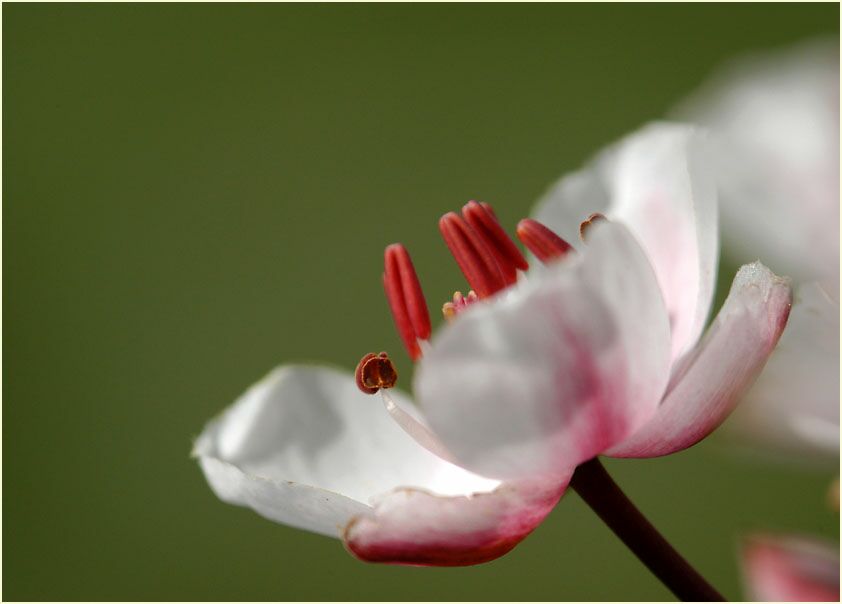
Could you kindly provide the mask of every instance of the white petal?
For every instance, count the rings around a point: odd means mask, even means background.
[[[798,282],[835,276],[838,282],[840,248],[839,157],[839,53],[838,38],[807,43],[775,53],[747,57],[726,67],[679,108],[678,113],[681,117],[709,127],[714,137],[717,176],[720,184],[723,238],[725,252],[741,263],[759,258],[777,272],[792,277]]]
[[[344,537],[348,549],[358,557],[366,561],[416,565],[461,566],[486,562],[505,554],[526,537],[554,507],[569,481],[569,473],[557,482],[505,483],[492,492],[471,496],[442,497],[416,489],[400,489],[385,496],[376,503],[373,513],[357,517],[349,525]]]
[[[631,234],[620,224],[600,223],[590,231],[585,253],[550,267],[490,301],[474,305],[436,336],[416,371],[415,391],[432,429],[461,465],[487,476],[516,479],[529,476],[561,475],[628,435],[654,412],[666,385],[669,369],[669,329],[661,295],[651,265]]]
[[[729,414],[763,368],[786,324],[791,305],[792,293],[788,281],[778,277],[758,262],[741,268],[735,279],[728,297],[702,342],[673,377],[668,392],[654,417],[630,438],[610,450],[608,454],[617,457],[651,457],[669,454],[688,448],[710,434]]]
[[[415,443],[391,418],[378,399],[360,393],[350,375],[328,368],[300,366],[286,366],[275,370],[249,390],[221,416],[209,423],[196,443],[194,451],[211,486],[220,498],[228,502],[246,506],[275,521],[336,537],[351,517],[367,511],[373,497],[400,486],[420,487],[443,495],[466,494],[494,489],[500,483],[474,475],[438,458]],[[400,393],[393,390],[392,394],[404,409],[412,409],[411,403]]]
[[[815,282],[798,287],[789,321],[780,342],[762,373],[736,411],[729,425],[740,438],[750,437],[756,442],[773,446],[786,453],[799,452],[808,455],[823,454],[834,462],[838,460],[840,439],[839,424],[840,377],[839,335],[840,331],[839,308],[838,293]]]
[[[589,214],[597,211],[628,226],[645,250],[655,270],[666,304],[672,328],[672,359],[677,359],[694,345],[701,332],[710,309],[715,281],[718,251],[717,204],[715,186],[708,169],[705,137],[690,126],[655,122],[603,151],[582,170],[564,177],[554,185],[537,204],[535,218],[553,229],[570,242],[576,241],[578,224]]]

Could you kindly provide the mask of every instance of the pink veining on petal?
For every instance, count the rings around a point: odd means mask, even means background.
[[[840,596],[839,555],[838,547],[818,540],[792,536],[780,537],[758,536],[748,540],[743,548],[743,570],[749,597],[761,601],[839,601]]]
[[[626,367],[616,365],[610,375],[600,369],[594,355],[594,351],[581,342],[581,337],[570,329],[565,329],[564,339],[560,342],[572,351],[575,380],[581,392],[580,399],[584,402],[577,408],[568,410],[563,421],[576,429],[570,429],[570,436],[577,444],[573,448],[578,463],[586,461],[628,436],[634,421],[632,416],[633,407],[614,404],[617,400],[622,400],[627,384]],[[570,372],[559,372],[555,378],[570,382]],[[558,384],[558,392],[569,391],[569,384]],[[559,455],[571,455],[571,449],[566,448],[559,450]],[[563,402],[559,401],[559,408],[564,408]],[[547,421],[554,419],[548,416]]]
[[[349,551],[362,561],[419,566],[467,566],[491,561],[507,553],[526,537],[543,520],[556,504],[567,486],[569,475],[562,484],[547,485],[534,483],[505,483],[492,492],[463,496],[443,497],[420,489],[400,488],[388,494],[375,504],[373,514],[357,516],[346,527],[342,538]]]

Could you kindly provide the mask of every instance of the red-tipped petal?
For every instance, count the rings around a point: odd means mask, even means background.
[[[475,201],[471,201],[463,207],[462,215],[471,227],[483,240],[486,245],[493,253],[509,285],[515,283],[517,269],[528,270],[528,264],[523,255],[493,215],[479,203]]]
[[[505,483],[490,493],[476,493],[471,496],[439,496],[425,490],[406,488],[396,490],[386,495],[375,504],[373,513],[356,517],[346,527],[343,537],[347,548],[357,557],[367,562],[428,566],[465,566],[491,561],[507,553],[528,535],[549,513],[562,495],[569,479],[568,475],[557,483]]]
[[[485,246],[480,238],[462,218],[453,212],[449,212],[442,217],[439,222],[440,231],[447,245],[468,282],[481,298],[490,296],[504,288],[506,283],[493,255]]]
[[[573,250],[572,246],[544,225],[535,220],[526,218],[520,221],[517,226],[517,236],[521,241],[541,262],[546,263],[557,258],[561,258]]]

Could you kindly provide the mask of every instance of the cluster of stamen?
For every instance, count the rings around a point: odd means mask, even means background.
[[[439,231],[471,289],[466,297],[457,291],[441,308],[445,319],[451,320],[477,301],[490,297],[516,283],[519,271],[527,271],[528,264],[523,254],[499,223],[492,207],[483,202],[469,201],[462,209],[461,215],[454,212],[446,213],[439,221]],[[431,325],[427,304],[411,258],[403,245],[397,243],[388,246],[385,251],[383,280],[385,293],[397,330],[406,349],[413,362],[421,357],[423,345],[430,339]],[[573,247],[547,227],[532,219],[524,219],[518,223],[516,232],[518,238],[539,261],[546,263],[565,256],[573,251]],[[369,353],[358,363],[356,374],[357,387],[369,394],[394,386],[397,375],[386,353]],[[580,226],[580,235],[584,241],[585,232],[596,221],[605,218],[600,214],[592,214]]]

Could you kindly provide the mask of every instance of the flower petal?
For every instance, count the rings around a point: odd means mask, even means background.
[[[672,328],[672,359],[677,359],[694,345],[701,333],[709,311],[715,285],[718,245],[716,189],[706,164],[706,140],[695,128],[681,124],[654,123],[641,129],[600,153],[581,171],[565,176],[553,186],[537,204],[534,216],[570,242],[576,241],[578,224],[593,212],[599,212],[626,225],[638,239],[650,259],[662,289]]]
[[[791,276],[797,283],[839,274],[840,241],[839,166],[839,95],[840,75],[838,38],[806,42],[778,52],[746,57],[726,66],[678,109],[680,117],[710,127],[716,151],[713,155],[720,187],[723,237],[727,253],[740,263],[759,257],[777,272]]]
[[[461,566],[487,562],[507,553],[533,530],[555,506],[569,481],[572,471],[558,483],[505,483],[492,492],[472,496],[441,497],[418,489],[399,489],[385,496],[376,503],[373,513],[359,516],[350,523],[344,534],[345,545],[355,555],[365,561],[416,565]]]
[[[826,542],[797,536],[778,537],[758,536],[747,541],[743,548],[743,573],[749,597],[756,601],[840,601],[840,563],[838,547]]]
[[[212,489],[223,501],[249,507],[271,520],[335,537],[352,517],[367,511],[373,497],[400,486],[421,487],[443,495],[466,494],[493,489],[500,483],[474,475],[440,459],[417,444],[395,423],[377,400],[359,392],[352,376],[324,367],[286,366],[277,369],[251,388],[230,408],[207,426],[195,444],[194,452]],[[392,394],[406,411],[413,408],[405,396],[393,389]]]
[[[609,451],[608,455],[616,457],[653,457],[673,453],[691,446],[708,435],[725,419],[760,372],[776,344],[786,324],[793,295],[788,281],[776,276],[759,262],[742,267],[735,278],[728,298],[699,346],[673,377],[668,391],[655,416],[628,439]]]
[[[494,298],[471,306],[436,336],[415,373],[415,391],[431,427],[460,465],[486,476],[511,479],[545,475],[566,475],[569,469],[624,438],[651,417],[667,384],[669,369],[669,327],[660,291],[647,257],[626,228],[616,223],[600,222],[589,231],[586,253],[550,266]]]
[[[736,411],[729,425],[742,437],[749,437],[787,452],[797,452],[809,455],[820,454],[838,462],[840,441],[839,424],[840,371],[839,341],[840,323],[838,292],[817,283],[807,283],[797,289],[790,319],[779,343],[762,373]]]

